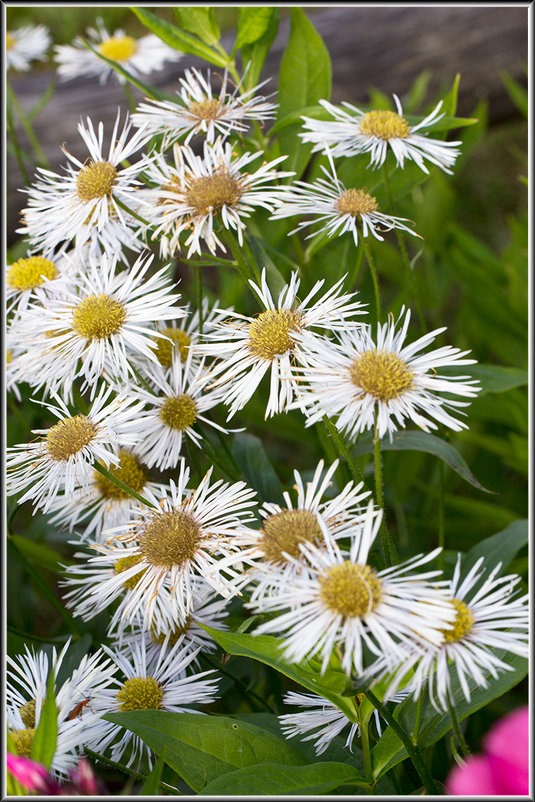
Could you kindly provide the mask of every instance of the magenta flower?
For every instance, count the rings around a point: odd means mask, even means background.
[[[8,771],[18,782],[29,790],[39,795],[49,796],[56,795],[88,795],[93,796],[107,793],[96,778],[87,760],[82,757],[79,761],[77,767],[70,772],[69,781],[61,785],[49,773],[44,765],[22,756],[7,753],[6,759]]]
[[[479,795],[507,796],[529,794],[529,757],[528,752],[529,730],[529,710],[527,706],[517,709],[497,722],[483,740],[484,754],[471,757],[461,766],[455,767],[449,776],[446,785],[448,794],[462,796]]]

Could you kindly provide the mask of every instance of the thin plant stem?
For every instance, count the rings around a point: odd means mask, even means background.
[[[41,590],[45,596],[65,621],[72,633],[79,637],[82,634],[80,629],[70,614],[50,589],[46,583],[26,559],[16,545],[11,534],[7,532],[7,543],[8,547],[13,553],[15,557],[20,564],[26,571],[34,582]]]
[[[423,695],[424,694],[420,693],[417,700],[416,706],[416,710],[415,719],[412,736],[412,740],[414,744],[417,744],[419,735],[419,730],[421,722],[422,713],[423,705]]]
[[[392,728],[403,744],[411,761],[413,764],[420,778],[430,794],[439,796],[440,792],[423,761],[421,754],[418,748],[412,741],[408,734],[402,728],[389,710],[387,706],[382,705],[372,691],[367,690],[364,694]]]
[[[406,270],[412,295],[413,295],[422,330],[427,334],[427,327],[421,306],[417,284],[414,275],[408,255],[402,230],[396,228],[395,230],[404,265]],[[391,188],[386,161],[382,167],[384,183],[389,205],[389,210],[392,214],[396,214],[396,209]]]
[[[377,321],[379,324],[381,317],[381,308],[379,288],[377,273],[369,244],[363,236],[362,241],[364,250],[369,267],[373,282],[376,306]]]
[[[375,416],[374,447],[375,488],[378,506],[382,509],[383,513],[380,530],[381,544],[384,558],[386,563],[389,567],[395,564],[399,559],[398,553],[387,528],[383,495],[382,472],[382,464],[381,441],[378,435],[377,416],[377,410]]]
[[[322,420],[325,427],[335,444],[337,452],[344,457],[349,467],[354,480],[357,482],[364,482],[364,478],[356,463],[352,457],[346,444],[342,436],[334,424],[327,415],[324,415]]]
[[[259,281],[252,270],[250,266],[243,257],[240,247],[230,231],[226,230],[223,236],[227,243],[236,261],[236,267],[242,278],[248,287],[254,292],[250,286],[249,280]]]
[[[10,135],[16,158],[21,174],[26,185],[30,185],[30,178],[25,166],[22,153],[22,150],[18,141],[16,130],[12,116],[12,114],[9,103],[6,106],[6,117],[9,135]]]
[[[131,89],[128,83],[124,81],[123,86],[124,90],[126,99],[131,112],[135,111],[137,104],[135,100]]]
[[[152,227],[150,223],[147,220],[131,209],[122,201],[116,197],[114,197],[114,202],[121,208],[133,217],[148,227]]]
[[[441,571],[443,568],[445,539],[444,532],[444,467],[442,462],[439,463],[439,495],[438,518],[438,544],[441,550],[438,556],[438,567]]]
[[[199,334],[202,335],[203,333],[203,281],[202,266],[198,265],[193,268],[195,275],[195,279],[197,299],[197,304],[199,319]]]
[[[105,468],[104,466],[97,462],[93,463],[93,468],[96,470],[107,479],[118,487],[143,504],[149,507],[157,509],[156,505],[146,499],[142,496]]]
[[[375,795],[375,785],[373,775],[373,770],[372,766],[368,722],[359,724],[361,739],[361,745],[363,757],[364,771],[365,776],[369,781],[370,785],[366,787],[366,791],[367,795]]]
[[[359,248],[357,252],[357,257],[355,261],[353,269],[350,275],[349,285],[348,285],[350,289],[354,288],[356,284],[364,260],[365,252],[364,248]]]
[[[37,157],[39,163],[42,167],[49,168],[49,164],[47,159],[36,136],[30,121],[21,106],[16,94],[10,84],[9,80],[6,80],[6,87],[9,101],[15,110],[28,137],[28,139]]]
[[[456,741],[464,758],[468,758],[470,755],[470,751],[468,746],[461,731],[458,720],[456,715],[455,708],[450,697],[449,691],[446,696],[448,711]]]

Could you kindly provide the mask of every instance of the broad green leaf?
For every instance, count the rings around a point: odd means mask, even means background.
[[[451,675],[453,699],[457,717],[460,722],[473,713],[508,691],[516,685],[527,675],[528,661],[520,656],[509,654],[505,660],[513,670],[504,672],[495,680],[489,677],[489,684],[487,688],[478,688],[473,680],[468,680],[471,691],[471,702],[466,702],[454,670]],[[378,778],[407,757],[406,751],[395,733],[389,725],[371,752],[374,777]],[[453,727],[448,713],[438,713],[428,702],[424,709],[418,739],[418,747],[428,747],[435,743]],[[416,703],[411,699],[396,705],[394,716],[409,735],[413,730],[417,707]],[[501,649],[497,656],[503,658],[504,653]]]
[[[9,537],[15,544],[22,554],[33,562],[46,569],[54,572],[59,570],[60,566],[68,562],[52,549],[22,536],[16,535],[9,535]]]
[[[265,266],[267,282],[273,297],[277,297],[282,290],[286,286],[287,282],[281,274],[266,250],[264,241],[249,233],[248,239],[256,264],[261,271]]]
[[[166,749],[165,762],[175,771],[197,792],[217,777],[235,769],[264,762],[272,762],[293,765],[302,765],[305,761],[302,755],[282,738],[251,724],[227,717],[187,713],[173,713],[162,711],[144,710],[134,712],[110,714],[105,719],[125,727],[140,736],[146,744],[159,755]]]
[[[250,90],[258,83],[263,65],[270,48],[277,33],[280,16],[280,8],[270,8],[270,17],[268,25],[264,33],[253,44],[243,44],[241,51],[242,60],[245,73],[244,80],[244,86],[246,90]],[[253,9],[247,9],[249,12]]]
[[[239,49],[246,45],[250,45],[258,41],[267,32],[274,13],[275,9],[270,7],[261,7],[252,6],[248,7],[239,7],[238,30],[236,41],[234,48]]]
[[[208,45],[213,45],[219,42],[220,36],[219,28],[213,7],[187,6],[189,7],[175,6],[174,11],[175,17],[179,26],[183,29],[195,35]]]
[[[245,433],[240,433],[234,436],[231,452],[249,485],[254,488],[262,500],[284,504],[282,492],[279,480],[267,456],[261,440],[256,436]]]
[[[480,557],[484,557],[484,567],[486,571],[491,571],[500,561],[504,571],[517,554],[529,541],[529,519],[518,519],[501,531],[479,542],[467,552],[463,559],[463,571],[467,572]]]
[[[225,67],[227,62],[223,56],[206,45],[197,38],[168,22],[161,19],[147,10],[137,7],[131,7],[131,9],[145,26],[167,44],[171,47],[184,53],[189,53],[221,67]]]
[[[146,96],[157,100],[174,99],[173,96],[152,87],[144,83],[129,72],[119,63],[106,57],[87,40],[82,38],[84,45],[110,66],[119,74],[143,92]]]
[[[529,380],[529,376],[527,371],[516,368],[485,364],[478,364],[469,367],[470,374],[473,378],[477,378],[481,383],[482,389],[478,395],[479,398],[487,393],[500,393],[516,387],[527,385]]]
[[[457,106],[458,91],[461,75],[457,73],[453,82],[452,87],[448,93],[443,99],[443,103],[440,111],[446,116],[454,117]]]
[[[55,687],[54,668],[50,662],[49,674],[48,675],[46,696],[40,713],[39,722],[33,737],[31,747],[31,759],[42,764],[48,769],[50,769],[56,749],[58,729],[57,714],[57,709],[55,695]]]
[[[250,657],[274,668],[286,676],[312,691],[325,697],[334,704],[353,722],[358,721],[353,703],[348,697],[341,696],[347,681],[344,672],[328,669],[322,675],[312,667],[312,662],[290,663],[282,657],[282,641],[270,636],[263,635],[257,636],[218,630],[202,626],[226,652],[233,655]]]
[[[327,762],[319,762],[314,765],[302,766],[288,766],[272,763],[249,766],[219,777],[210,783],[201,791],[199,795],[303,795],[307,796],[325,794],[344,784],[353,784],[365,787],[369,783],[351,767],[343,763]]]
[[[282,57],[278,89],[279,110],[277,119],[282,119],[291,113],[315,104],[321,99],[329,99],[331,91],[331,64],[329,54],[321,38],[303,10],[296,7],[291,7],[291,24],[289,41]],[[303,144],[298,136],[301,126],[295,125],[287,128],[279,135],[280,153],[287,153],[290,157],[285,164],[286,169],[294,170],[299,178],[310,156],[311,146]]]
[[[285,128],[291,125],[302,124],[302,116],[322,120],[327,120],[332,117],[324,107],[316,104],[310,106],[290,112],[289,114],[282,118],[279,118],[270,130],[269,135],[271,136],[278,133]]]
[[[495,493],[481,485],[472,473],[460,453],[449,443],[434,435],[423,432],[407,431],[394,433],[391,443],[387,438],[381,441],[381,451],[397,451],[410,450],[423,451],[435,455],[448,464],[456,473],[473,486],[487,493]],[[368,433],[360,437],[352,452],[358,456],[373,451],[373,444],[372,435]]]

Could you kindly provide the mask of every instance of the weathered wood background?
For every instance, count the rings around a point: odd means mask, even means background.
[[[333,101],[367,102],[367,89],[373,85],[388,94],[395,93],[402,97],[418,74],[426,68],[432,73],[429,90],[430,96],[442,87],[449,88],[456,74],[461,73],[458,114],[469,117],[479,100],[489,100],[489,121],[494,124],[515,116],[517,112],[503,86],[500,73],[506,69],[515,80],[525,81],[528,53],[528,6],[391,6],[365,6],[307,7],[307,11],[330,52],[333,63]],[[57,171],[66,160],[59,146],[64,142],[71,153],[84,159],[88,153],[76,129],[80,119],[88,116],[109,126],[115,119],[118,104],[125,105],[124,93],[118,82],[110,80],[103,88],[92,79],[79,78],[58,85],[55,94],[35,122],[36,133],[53,170]],[[25,195],[17,190],[24,184],[16,160],[7,156],[7,244],[15,240],[19,213],[25,204]],[[28,111],[41,97],[52,77],[53,72],[39,72],[12,78],[12,84],[24,109]],[[187,66],[206,67],[205,61],[185,55],[182,60],[150,76],[146,81],[152,85],[173,92],[177,87],[177,78]],[[288,38],[289,22],[287,18],[282,21],[261,78],[273,78],[263,92],[275,91],[280,60]],[[222,39],[229,52],[235,37],[231,34]],[[133,89],[135,99],[141,99],[141,93]],[[20,130],[20,140],[25,143],[24,133]]]

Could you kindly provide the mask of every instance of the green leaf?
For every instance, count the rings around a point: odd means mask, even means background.
[[[280,15],[280,8],[270,8],[270,17],[268,25],[263,35],[251,44],[244,44],[241,48],[241,53],[244,70],[246,69],[244,80],[244,88],[248,90],[252,89],[258,82],[265,59],[274,40],[277,33]],[[252,8],[246,10],[252,12]],[[240,12],[245,9],[240,8]]]
[[[467,572],[480,557],[484,557],[484,566],[487,571],[491,571],[500,561],[504,570],[518,553],[529,542],[529,519],[518,519],[499,532],[479,542],[467,552],[463,559],[463,572]]]
[[[271,464],[260,439],[252,434],[240,433],[234,436],[231,452],[249,485],[254,488],[262,500],[276,503],[285,504],[279,480],[276,473]]]
[[[25,537],[10,534],[9,537],[21,552],[25,556],[33,562],[50,571],[57,572],[66,561],[58,553],[48,547],[31,540]]]
[[[293,765],[302,765],[306,760],[297,750],[283,739],[254,725],[227,717],[187,713],[174,713],[152,710],[143,710],[134,712],[110,714],[104,718],[129,729],[141,737],[146,744],[159,755],[166,749],[165,762],[175,771],[197,792],[212,780],[235,769],[260,763],[271,762]]]
[[[213,7],[187,6],[189,7],[175,6],[174,11],[175,17],[179,26],[185,30],[194,34],[207,44],[212,45],[218,43],[220,38],[220,32]]]
[[[273,296],[278,296],[287,283],[266,250],[266,243],[256,236],[249,234],[248,241],[257,266],[261,269],[265,267],[267,282]]]
[[[457,73],[453,82],[452,87],[447,95],[443,98],[443,104],[440,110],[445,116],[455,117],[457,105],[458,91],[460,79],[460,73]]]
[[[500,76],[507,92],[510,98],[520,112],[528,119],[529,107],[528,92],[522,85],[512,78],[512,76],[506,71],[501,71]]]
[[[296,7],[291,7],[291,24],[289,40],[281,61],[278,91],[279,108],[278,119],[282,119],[292,113],[315,104],[321,99],[329,99],[331,92],[331,63],[329,54],[321,38],[303,10]],[[296,178],[299,178],[310,156],[311,147],[302,143],[298,136],[301,126],[295,125],[287,128],[280,134],[279,139],[281,154],[286,153],[290,156],[285,164],[285,168],[296,172]]]
[[[167,44],[171,47],[184,53],[189,53],[222,67],[226,66],[227,60],[221,55],[206,45],[197,38],[168,22],[161,19],[145,9],[136,7],[131,7],[131,9],[145,26]]]
[[[500,366],[487,364],[477,364],[470,367],[470,373],[473,378],[477,378],[481,383],[482,389],[478,395],[479,398],[487,393],[500,393],[516,387],[527,385],[529,380],[528,372],[517,368]]]
[[[139,789],[138,795],[157,796],[159,791],[163,768],[165,760],[166,751],[165,746],[152,769],[147,780],[145,782],[140,790]]]
[[[275,9],[270,7],[240,7],[238,19],[238,31],[234,49],[241,49],[245,45],[250,45],[261,39],[268,30],[274,14]]]
[[[50,769],[56,748],[58,730],[56,701],[55,696],[55,688],[54,667],[50,661],[50,666],[47,681],[47,687],[46,696],[40,714],[39,723],[36,729],[32,740],[31,749],[31,759],[42,764],[48,769]]]
[[[449,443],[434,435],[423,432],[407,431],[394,433],[391,443],[385,438],[381,443],[381,451],[397,451],[410,450],[423,451],[437,456],[449,465],[456,473],[473,486],[487,493],[495,493],[481,485],[469,469],[465,461],[458,451]],[[373,441],[371,433],[361,436],[353,449],[353,453],[359,456],[373,451]]]
[[[469,679],[469,686],[471,690],[471,702],[466,701],[455,673],[451,673],[452,680],[451,685],[455,710],[459,722],[516,686],[526,676],[528,669],[528,660],[519,656],[509,654],[506,661],[513,670],[504,672],[497,680],[490,678],[488,688],[478,688],[473,680]],[[407,757],[406,751],[395,733],[389,725],[373,749],[371,754],[374,777],[378,778]],[[438,713],[428,702],[423,712],[417,745],[421,747],[428,747],[435,743],[453,727],[448,713]],[[412,733],[418,705],[410,698],[396,706],[394,716],[406,732]],[[501,649],[496,655],[502,659],[506,653]]]
[[[350,766],[342,763],[330,762],[319,762],[314,765],[291,767],[273,763],[255,765],[240,769],[220,777],[210,783],[201,791],[199,795],[303,795],[307,796],[325,794],[344,784],[357,784],[365,787],[370,784]]]
[[[356,722],[357,718],[353,702],[342,694],[347,682],[344,672],[327,669],[323,675],[314,669],[311,661],[303,661],[299,663],[290,663],[282,657],[282,641],[270,636],[261,635],[257,636],[218,630],[202,626],[226,652],[232,655],[250,657],[274,668],[281,673],[308,689],[327,698],[341,710],[351,721]]]

